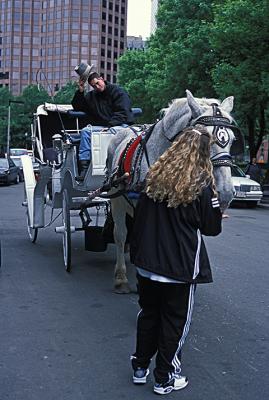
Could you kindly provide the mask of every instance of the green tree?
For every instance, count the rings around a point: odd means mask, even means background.
[[[125,53],[120,59],[119,79],[131,93],[132,98],[140,100],[140,105],[146,103],[146,115],[152,118],[174,98],[184,97],[186,89],[190,89],[196,96],[214,97],[216,95],[210,71],[215,64],[215,55],[209,40],[210,30],[213,19],[212,0],[161,0],[157,16],[158,26],[155,34],[151,36],[145,52],[133,52]]]
[[[185,90],[189,89],[197,96],[202,96],[211,97],[215,95],[211,77],[210,71],[215,62],[215,56],[209,43],[210,23],[213,19],[212,0],[191,0],[187,1],[181,0],[162,0],[157,14],[158,28],[155,34],[151,38],[149,46],[153,68],[150,87],[152,100],[154,99],[155,107],[162,107],[173,98],[185,96]]]
[[[54,97],[54,102],[58,104],[70,104],[73,97],[77,88],[77,84],[73,81],[69,81],[65,86],[60,89]]]
[[[36,85],[28,85],[23,91],[21,95],[16,97],[15,99],[24,103],[22,105],[18,104],[19,105],[13,104],[11,106],[11,122],[10,126],[11,138],[11,146],[25,146],[25,142],[26,138],[25,133],[28,133],[28,136],[30,136],[30,126],[32,121],[33,115],[39,105],[52,101],[47,92],[43,87],[39,87]]]
[[[10,91],[6,87],[2,87],[1,89],[0,87],[0,147],[2,148],[6,146],[7,140],[7,135],[8,115],[8,108],[9,100],[10,100],[14,99]]]
[[[250,150],[250,156],[254,158],[266,132],[268,124],[269,75],[268,77],[269,53],[269,27],[268,23],[269,17],[269,5],[268,0],[226,0],[225,4],[215,6],[214,11],[215,18],[212,26],[211,43],[218,57],[219,61],[212,70],[212,76],[215,88],[218,94],[223,97],[229,94],[234,94],[236,102],[236,115],[242,127],[245,128]]]
[[[123,56],[119,60],[119,69],[118,78],[119,84],[123,86],[127,91],[132,99],[132,103],[133,107],[141,107],[143,110],[143,117],[141,118],[141,122],[148,122],[154,119],[152,113],[152,109],[150,100],[148,96],[147,79],[147,71],[149,68],[149,52],[137,50],[138,51],[129,51],[125,52]]]

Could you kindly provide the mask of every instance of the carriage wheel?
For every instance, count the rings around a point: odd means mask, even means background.
[[[38,228],[32,228],[30,225],[30,221],[28,209],[28,205],[27,208],[26,214],[27,222],[27,229],[29,237],[32,243],[35,243],[37,239],[38,232]],[[27,205],[26,194],[25,185],[24,187],[24,201]]]
[[[32,228],[30,225],[30,221],[28,212],[28,208],[26,212],[27,218],[27,228],[29,237],[32,243],[35,243],[37,239],[38,232],[38,228]]]
[[[64,264],[67,272],[71,272],[71,237],[70,216],[69,198],[68,194],[67,189],[64,189],[63,192],[62,213],[62,220],[64,229],[63,236],[63,252]]]

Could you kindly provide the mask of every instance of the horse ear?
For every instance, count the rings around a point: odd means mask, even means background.
[[[197,102],[192,94],[189,90],[186,90],[187,100],[189,106],[191,110],[193,118],[197,118],[202,113],[202,109]]]
[[[221,105],[220,106],[223,110],[229,113],[233,110],[234,98],[234,96],[230,96],[228,97],[222,101]]]

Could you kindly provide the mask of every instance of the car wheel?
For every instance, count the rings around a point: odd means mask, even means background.
[[[19,175],[19,182],[24,182],[24,177],[23,172],[20,172]]]
[[[246,202],[247,207],[250,208],[255,208],[257,205],[257,201],[252,201],[250,202]]]
[[[14,181],[14,184],[18,184],[20,182],[20,178],[18,173]]]

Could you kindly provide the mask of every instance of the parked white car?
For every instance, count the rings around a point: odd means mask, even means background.
[[[260,201],[263,195],[260,184],[255,181],[250,179],[250,177],[243,172],[237,165],[233,165],[231,169],[232,176],[232,180],[234,187],[236,193],[232,203],[244,202],[249,208],[256,207]]]

